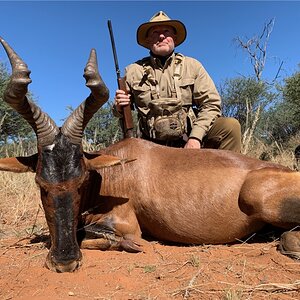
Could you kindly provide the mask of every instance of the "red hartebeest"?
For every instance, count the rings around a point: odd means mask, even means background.
[[[54,122],[33,103],[26,99],[27,87],[30,82],[28,67],[2,38],[1,41],[12,64],[12,75],[3,99],[26,119],[36,133],[38,144],[37,154],[30,157],[5,158],[0,160],[0,170],[19,172],[36,171],[36,181],[40,188],[42,201],[51,237],[51,246],[45,263],[49,269],[59,272],[71,272],[79,267],[81,259],[80,247],[92,249],[121,249],[133,252],[141,251],[142,232],[160,240],[196,244],[209,243],[213,244],[231,242],[248,235],[260,229],[266,224],[271,224],[288,230],[300,224],[300,174],[282,166],[250,158],[233,152],[217,150],[176,149],[158,145],[141,139],[125,139],[97,153],[88,154],[83,152],[81,142],[84,128],[93,114],[108,98],[108,91],[99,74],[97,64],[95,50],[92,51],[84,73],[91,95],[70,115],[61,128],[57,127]],[[283,253],[300,258],[300,231],[286,231],[281,237],[281,249]]]

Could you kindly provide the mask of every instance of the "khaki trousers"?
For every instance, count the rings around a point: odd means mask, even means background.
[[[216,149],[229,150],[237,152],[241,152],[241,130],[240,123],[235,118],[223,117],[219,117],[213,124],[207,134],[203,139],[202,144],[202,148],[212,148]]]

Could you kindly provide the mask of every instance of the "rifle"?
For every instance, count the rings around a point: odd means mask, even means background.
[[[127,92],[126,85],[124,77],[121,77],[120,72],[117,56],[112,27],[111,20],[108,20],[108,27],[110,35],[111,43],[112,47],[115,66],[117,77],[118,88],[128,94]],[[130,104],[129,105],[123,106],[122,111],[123,109],[123,123],[122,125],[124,138],[129,138],[133,137],[133,122]]]

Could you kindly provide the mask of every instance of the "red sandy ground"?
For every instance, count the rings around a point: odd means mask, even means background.
[[[77,271],[73,273],[58,274],[50,271],[43,266],[48,250],[41,238],[34,240],[27,238],[5,237],[0,240],[0,299],[132,299],[264,299],[300,299],[300,262],[282,255],[276,250],[277,241],[260,241],[249,243],[237,243],[233,245],[203,246],[181,246],[165,245],[155,242],[150,242],[144,253],[132,254],[124,252],[84,250],[82,267]]]

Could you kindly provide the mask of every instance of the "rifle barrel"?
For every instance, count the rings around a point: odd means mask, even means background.
[[[110,36],[111,43],[112,47],[114,60],[115,64],[116,74],[117,72],[117,77],[119,80],[120,76],[120,71],[118,61],[116,49],[114,38],[112,26],[111,20],[108,20],[108,25]]]

